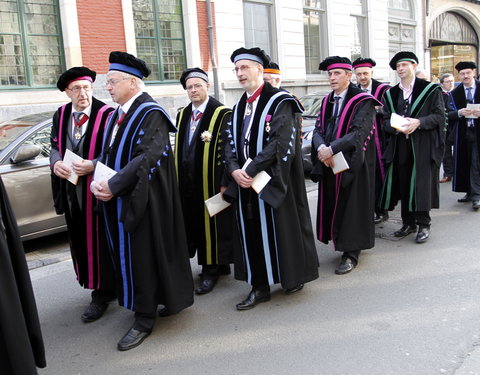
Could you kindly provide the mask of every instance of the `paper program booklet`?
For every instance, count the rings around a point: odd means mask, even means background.
[[[333,166],[332,170],[335,175],[349,169],[349,166],[343,154],[343,152],[339,152],[333,155],[334,168]]]
[[[480,104],[476,104],[468,103],[467,105],[467,109],[472,110],[476,110],[480,109]],[[469,118],[476,119],[479,117],[472,114],[473,115],[467,116],[465,116],[465,118]]]
[[[403,127],[407,125],[409,122],[406,118],[395,113],[393,113],[391,114],[390,123],[391,127],[392,127],[398,130],[403,130]]]
[[[205,204],[209,213],[209,216],[212,217],[231,205],[230,203],[226,202],[223,198],[222,193],[218,193],[205,201]]]
[[[93,180],[99,183],[105,180],[107,180],[107,181],[117,173],[117,172],[104,164],[100,162],[97,162],[95,168]]]
[[[84,162],[84,159],[71,151],[67,148],[64,156],[63,161],[63,162],[71,171],[70,177],[67,180],[73,184],[76,185],[78,182],[78,175],[73,171],[73,167],[72,162],[74,161],[78,163],[80,163]]]
[[[260,193],[267,184],[270,181],[271,177],[267,172],[263,171],[261,171],[253,178],[252,187],[258,195]],[[242,170],[245,170],[252,160],[250,157],[245,163],[243,167],[242,166]]]

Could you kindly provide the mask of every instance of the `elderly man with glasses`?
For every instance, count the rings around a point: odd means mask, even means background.
[[[109,301],[115,298],[115,288],[113,268],[103,234],[103,220],[93,211],[97,201],[88,188],[93,178],[94,160],[100,153],[106,119],[113,109],[93,96],[93,84],[97,73],[85,67],[74,67],[63,73],[56,84],[59,90],[65,92],[71,102],[60,107],[54,115],[51,136],[51,146],[50,163],[52,170],[52,186],[55,205],[58,214],[65,214],[73,263],[79,284],[85,288],[93,290],[91,294],[92,301],[80,318],[86,323],[94,321],[101,317],[107,308]],[[70,153],[75,154],[78,159],[68,163]]]

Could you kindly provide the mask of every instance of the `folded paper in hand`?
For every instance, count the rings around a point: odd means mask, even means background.
[[[257,194],[261,194],[260,193],[267,184],[270,181],[271,177],[267,172],[263,171],[261,171],[253,178],[252,185],[251,187],[255,190]],[[243,167],[242,166],[242,170],[245,170],[252,160],[251,158],[248,158]]]
[[[349,169],[349,166],[343,154],[343,152],[339,152],[333,155],[334,168],[333,166],[332,170],[335,175]]]
[[[205,201],[205,204],[209,213],[210,217],[212,217],[223,210],[231,205],[231,204],[225,201],[221,193],[218,193]]]
[[[467,107],[466,108],[470,110],[479,110],[480,108],[480,104],[475,104],[477,103],[471,104],[473,103],[467,103]],[[465,116],[465,118],[470,118],[475,119],[479,117],[477,116],[473,115]]]
[[[398,130],[403,130],[404,126],[408,125],[409,121],[406,118],[395,113],[393,113],[391,114],[390,123],[391,127],[392,127]]]
[[[117,172],[104,164],[100,162],[98,162],[97,161],[93,178],[95,182],[99,183],[105,180],[109,181],[108,180],[117,173]]]
[[[70,177],[67,180],[73,184],[76,185],[78,181],[78,175],[73,171],[73,167],[72,162],[83,163],[84,159],[71,151],[68,149],[66,149],[64,157],[63,162],[71,171]]]

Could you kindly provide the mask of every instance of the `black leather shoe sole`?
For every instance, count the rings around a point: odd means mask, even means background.
[[[147,332],[139,331],[133,328],[131,328],[123,338],[118,342],[117,346],[118,350],[122,351],[126,351],[134,348],[140,345],[145,339],[145,338],[149,336],[151,332]]]
[[[295,287],[291,288],[285,290],[285,293],[289,295],[292,294],[293,294],[303,289],[304,285],[305,284],[300,284]]]
[[[101,317],[102,317],[108,307],[108,304],[101,304],[91,303],[82,315],[81,318],[84,323],[89,323],[97,320]]]
[[[417,231],[417,228],[415,227],[409,226],[405,228],[403,227],[399,230],[393,233],[394,237],[404,237],[408,235]]]

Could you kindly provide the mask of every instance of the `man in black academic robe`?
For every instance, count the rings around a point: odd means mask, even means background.
[[[374,237],[375,179],[375,154],[374,131],[375,106],[381,105],[378,101],[351,83],[352,65],[347,57],[331,56],[322,61],[318,69],[328,71],[330,86],[334,90],[323,99],[312,139],[312,156],[313,168],[311,174],[312,180],[319,182],[317,217],[317,239],[326,244],[331,240],[336,251],[343,252],[341,261],[335,270],[335,274],[342,275],[350,272],[357,266],[361,250],[373,248],[375,241]],[[333,155],[342,153],[348,165],[347,170],[334,174],[332,167],[336,166]]]
[[[36,367],[44,368],[46,365],[44,345],[36,305],[29,273],[26,263],[24,249],[18,231],[16,220],[1,179],[0,180],[0,366],[2,374],[17,375],[34,374],[38,373]]]
[[[452,186],[453,191],[458,192],[464,192],[467,194],[458,200],[460,202],[466,202],[471,201],[473,210],[477,211],[480,207],[480,163],[479,159],[480,151],[480,109],[472,110],[467,108],[468,104],[476,104],[480,103],[480,81],[475,79],[477,65],[473,62],[466,61],[458,63],[455,67],[462,82],[451,93],[455,106],[453,110],[448,113],[449,120],[457,121],[457,126],[455,130],[454,159],[454,176]],[[465,118],[472,115],[477,118]]]
[[[242,247],[242,254],[235,258],[235,277],[252,285],[252,289],[246,299],[236,305],[238,310],[246,310],[270,299],[270,286],[279,282],[289,295],[303,289],[303,284],[318,278],[318,262],[305,187],[300,142],[300,130],[295,119],[295,113],[300,111],[296,101],[290,94],[274,88],[268,83],[263,81],[263,67],[269,63],[269,57],[259,48],[240,48],[233,52],[231,59],[235,66],[237,78],[245,92],[235,106],[232,121],[227,130],[227,141],[225,147],[225,157],[232,180],[224,195],[230,199],[235,199]],[[256,190],[252,189],[253,178],[264,171],[272,178],[265,186]]]
[[[91,322],[100,318],[108,307],[108,302],[115,298],[115,282],[113,266],[105,236],[103,219],[93,210],[98,202],[90,190],[94,168],[93,160],[100,154],[106,121],[113,108],[93,97],[93,84],[97,74],[86,67],[73,67],[62,74],[57,83],[58,90],[66,92],[71,102],[60,107],[54,115],[51,133],[50,165],[52,170],[52,189],[56,211],[60,214],[65,214],[73,263],[79,284],[85,288],[93,290],[91,302],[81,317],[84,322]],[[82,162],[73,162],[71,166],[63,162],[67,149],[82,158]],[[67,180],[74,172],[78,177],[75,185]]]
[[[108,238],[114,260],[117,279],[117,293],[120,305],[135,312],[135,321],[130,329],[118,343],[118,350],[129,350],[141,344],[154,328],[158,305],[163,305],[163,314],[174,314],[193,304],[193,284],[174,163],[168,132],[176,130],[165,111],[146,93],[142,92],[142,79],[151,73],[144,61],[124,52],[111,52],[109,60],[111,64],[107,76],[107,88],[115,102],[120,105],[110,118],[105,131],[103,150],[99,160],[117,173],[111,177],[92,182],[91,190],[102,203]],[[97,163],[96,168],[102,168],[101,164]]]
[[[444,183],[451,181],[454,174],[454,168],[453,147],[455,140],[456,125],[457,123],[455,117],[458,117],[458,114],[451,114],[451,112],[456,110],[451,93],[451,92],[454,87],[454,76],[450,73],[445,73],[440,78],[439,83],[442,88],[442,92],[446,111],[448,117],[448,121],[445,136],[445,140],[444,155],[442,161],[444,175],[439,182]]]
[[[379,206],[382,188],[385,177],[385,168],[383,156],[386,145],[386,135],[383,129],[383,107],[377,105],[374,128],[374,137],[373,141],[375,145],[376,156],[375,165],[375,224],[379,224],[384,221],[388,220],[388,212]],[[372,78],[373,72],[373,68],[377,64],[372,58],[363,58],[359,57],[352,63],[358,86],[363,91],[368,93],[381,102],[384,94],[390,87],[390,85],[378,81]]]
[[[401,201],[402,228],[393,234],[397,237],[403,237],[418,230],[416,237],[416,243],[423,243],[427,241],[430,235],[431,218],[429,213],[431,209],[439,207],[439,169],[443,155],[444,135],[446,122],[444,102],[442,96],[441,89],[438,85],[415,77],[415,71],[419,60],[413,52],[402,51],[396,54],[390,61],[390,67],[395,70],[401,79],[400,83],[391,88],[384,96],[384,129],[390,135],[384,157],[387,167],[387,173],[382,193],[382,208],[389,210],[393,210],[396,204]],[[392,127],[393,123],[397,123],[392,115],[404,116],[402,125],[396,128]]]
[[[210,217],[204,201],[220,193],[224,171],[223,154],[224,134],[227,122],[231,117],[231,110],[214,98],[208,96],[208,75],[201,68],[192,68],[184,71],[181,76],[180,81],[182,85],[187,91],[191,103],[179,111],[176,122],[178,129],[176,134],[175,159],[190,257],[197,255],[198,264],[202,266],[200,285],[195,289],[195,293],[199,295],[209,293],[214,287],[220,275],[230,274],[230,263],[233,263],[233,251],[239,240],[236,234],[236,224],[233,206],[228,207],[215,215]]]

